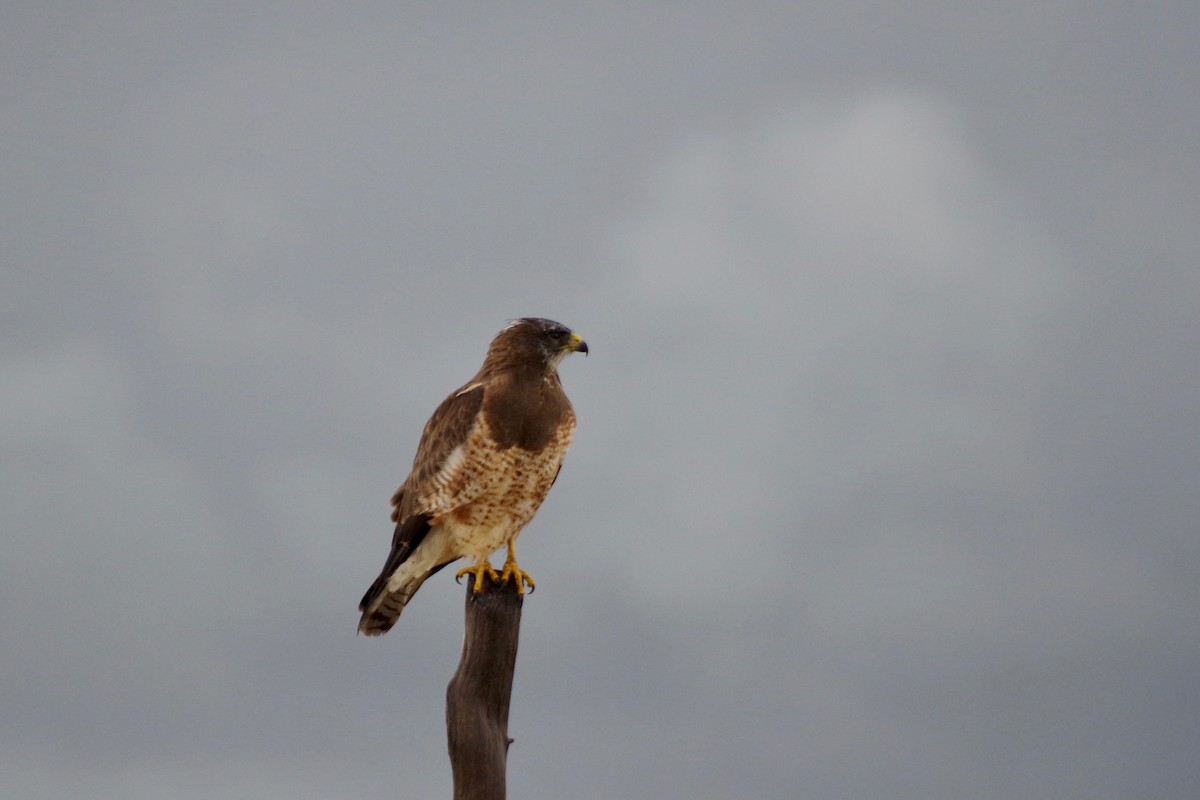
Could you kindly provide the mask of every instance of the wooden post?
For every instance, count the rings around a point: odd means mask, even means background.
[[[446,708],[448,739],[454,786],[454,800],[504,800],[506,791],[505,773],[508,744],[507,725],[523,598],[510,580],[501,585],[485,582],[479,594],[473,590],[474,579],[467,579],[464,645],[461,661],[448,687]]]

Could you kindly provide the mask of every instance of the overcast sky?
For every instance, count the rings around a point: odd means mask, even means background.
[[[440,572],[383,640],[356,638],[357,602],[389,550],[388,498],[406,474],[428,413],[477,369],[489,340],[509,317],[547,315],[580,331],[592,350],[560,367],[580,425],[559,483],[521,540],[521,562],[539,584],[525,608],[510,725],[510,797],[911,799],[1193,798],[1200,776],[1200,13],[1196,2],[740,3],[285,4],[5,3],[0,36],[0,204],[3,336],[0,352],[0,796],[19,798],[442,798],[451,795],[442,703],[461,650],[463,589]]]

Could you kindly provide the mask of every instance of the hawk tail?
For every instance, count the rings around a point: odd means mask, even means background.
[[[387,632],[396,622],[404,607],[421,585],[436,569],[428,569],[432,565],[418,563],[429,559],[420,557],[418,549],[430,531],[428,515],[414,514],[397,523],[391,551],[380,574],[364,595],[358,607],[362,614],[358,631],[369,636],[378,636]],[[392,502],[397,504],[403,491],[402,487]]]
[[[404,608],[425,580],[451,562],[445,562],[428,569],[412,569],[409,563],[404,564],[392,573],[381,575],[366,593],[358,606],[362,614],[358,627],[360,633],[367,636],[380,636],[388,632],[398,620]]]
[[[387,632],[397,621],[406,605],[424,581],[432,573],[427,572],[406,576],[394,573],[381,575],[366,593],[360,603],[359,608],[362,613],[358,628],[359,632],[368,636],[380,636]],[[404,571],[402,566],[396,573]]]

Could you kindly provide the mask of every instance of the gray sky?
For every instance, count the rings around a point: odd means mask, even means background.
[[[0,36],[3,309],[0,609],[0,795],[25,798],[448,797],[442,700],[461,648],[462,589],[440,573],[382,641],[355,638],[356,602],[381,565],[390,540],[387,500],[406,472],[427,414],[478,367],[488,340],[511,316],[552,316],[584,333],[593,353],[560,369],[581,423],[561,480],[522,540],[521,561],[539,583],[525,610],[510,729],[511,796],[596,798],[1185,798],[1200,784],[1200,365],[1200,7],[1193,3],[800,3],[456,4],[6,4]]]

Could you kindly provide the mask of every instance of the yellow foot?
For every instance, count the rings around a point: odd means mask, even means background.
[[[515,583],[517,590],[517,594],[525,594],[525,585],[527,584],[531,594],[535,588],[535,583],[530,575],[519,567],[515,559],[510,557],[505,563],[500,574],[500,582],[503,583],[511,578]]]
[[[499,582],[499,577],[488,561],[482,561],[472,566],[460,569],[456,574],[456,582],[466,575],[470,575],[474,576],[474,582],[473,591],[478,594],[482,591],[485,574],[493,583]]]

